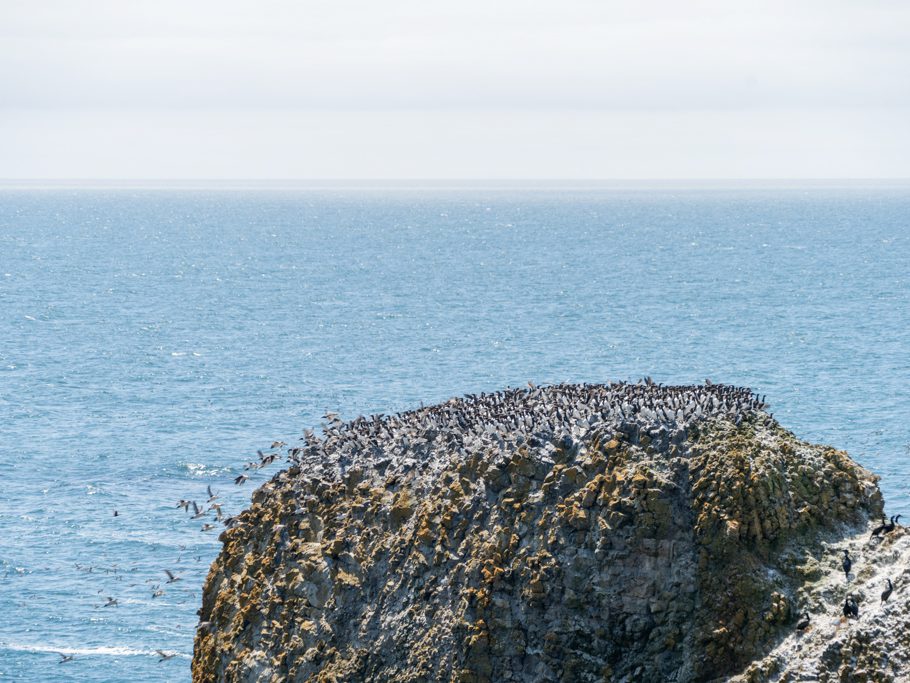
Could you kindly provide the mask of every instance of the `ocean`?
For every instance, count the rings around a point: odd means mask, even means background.
[[[15,681],[187,681],[202,581],[220,546],[212,515],[197,520],[176,505],[183,498],[206,504],[210,485],[226,516],[244,508],[253,489],[280,469],[277,463],[238,487],[233,480],[276,439],[293,444],[329,410],[348,418],[439,402],[456,395],[535,383],[635,380],[646,375],[661,383],[725,382],[749,386],[766,397],[776,418],[803,439],[835,445],[880,475],[889,515],[910,511],[910,184],[842,183],[715,184],[368,184],[0,188],[0,610],[0,679]]]

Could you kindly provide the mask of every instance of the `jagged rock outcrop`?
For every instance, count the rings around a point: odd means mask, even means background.
[[[817,560],[834,543],[858,533],[883,511],[875,477],[834,448],[803,443],[765,414],[763,402],[747,390],[721,385],[662,387],[648,381],[638,384],[562,385],[471,396],[403,414],[342,423],[333,417],[322,438],[308,432],[306,447],[289,451],[292,465],[254,493],[252,504],[222,535],[224,546],[206,581],[193,663],[194,681],[706,681],[748,672],[749,680],[768,680],[785,666],[770,654],[792,630],[796,615],[807,606],[808,586],[828,576]]]

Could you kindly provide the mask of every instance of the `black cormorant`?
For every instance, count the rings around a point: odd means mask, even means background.
[[[879,535],[884,532],[887,526],[888,522],[884,515],[882,515],[882,524],[874,528],[872,532],[871,531],[871,536],[874,537]]]
[[[850,618],[858,618],[858,606],[854,598],[848,595],[845,601],[843,608],[843,613],[845,617]]]

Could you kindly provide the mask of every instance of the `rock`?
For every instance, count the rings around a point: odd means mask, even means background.
[[[866,680],[899,680],[907,671],[904,655],[886,648],[887,628],[902,626],[903,639],[910,637],[910,612],[899,588],[910,583],[910,541],[898,530],[865,551],[868,519],[879,519],[883,505],[874,476],[836,449],[803,443],[771,419],[751,391],[726,386],[672,387],[646,384],[564,385],[475,396],[399,415],[333,426],[288,469],[257,491],[239,524],[223,533],[224,546],[205,583],[200,618],[211,625],[197,633],[193,663],[194,681],[290,680],[295,681],[701,681],[736,676],[755,682],[792,670],[792,681],[800,680],[799,658],[842,681],[846,667],[862,668]],[[846,589],[836,550],[844,546],[856,557],[860,619],[845,626],[835,619]],[[879,614],[871,588],[886,569],[886,558],[896,586],[891,604]],[[807,608],[815,615],[812,632],[794,636],[793,622]]]

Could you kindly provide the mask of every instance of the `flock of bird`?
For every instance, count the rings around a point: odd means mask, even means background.
[[[327,413],[321,436],[311,429],[304,430],[304,447],[288,449],[288,459],[292,464],[305,465],[308,474],[336,475],[357,464],[405,471],[478,450],[510,452],[527,442],[531,447],[548,443],[569,445],[593,428],[605,427],[623,432],[633,442],[646,433],[657,450],[685,440],[686,430],[695,422],[716,417],[725,418],[737,424],[748,417],[760,415],[769,421],[772,416],[763,412],[767,404],[749,389],[707,381],[701,385],[663,386],[647,378],[636,383],[533,385],[489,393],[471,394],[435,405],[390,415],[378,414],[343,422],[336,413]]]
[[[180,499],[175,506],[189,514],[191,520],[206,520],[201,527],[203,533],[218,528],[213,522],[229,527],[235,523],[235,517],[224,516],[220,497],[209,484],[206,488],[206,498],[202,504],[192,499]],[[123,580],[122,570],[117,565],[101,568],[77,563],[74,568],[85,573],[98,573],[115,574],[115,580]],[[258,450],[259,461],[247,463],[245,471],[261,469],[275,462],[280,454],[276,452],[266,454]],[[146,583],[155,583],[151,587],[153,599],[164,596],[166,592],[159,582],[147,579]],[[166,577],[165,585],[177,583],[182,578],[169,569],[162,570]],[[155,650],[159,663],[168,661],[176,657],[178,653]],[[120,601],[112,596],[107,596],[105,602],[95,606],[99,608],[119,607]],[[59,665],[74,661],[75,655],[56,652],[60,656]],[[249,479],[248,475],[242,474],[234,480],[237,485],[242,484]],[[277,441],[272,443],[271,448],[279,450],[286,446],[285,442]],[[113,517],[121,517],[120,511],[114,510]],[[185,550],[186,546],[180,546],[181,551]],[[196,560],[201,561],[201,556],[197,556]]]
[[[882,515],[882,523],[874,528],[871,533],[870,540],[879,537],[892,533],[900,525],[898,521],[902,515],[898,514],[887,519]],[[842,609],[843,616],[849,619],[855,619],[859,617],[859,606],[854,595],[847,593]],[[854,565],[854,561],[847,549],[842,549],[843,557],[841,561],[841,566],[844,572],[846,581],[849,582]],[[885,578],[886,586],[881,595],[880,604],[887,602],[893,592],[894,586],[890,578]],[[797,630],[803,631],[808,628],[811,618],[808,611],[803,611],[796,625]]]
[[[209,507],[204,510],[193,500],[182,500],[178,502],[177,507],[188,511],[193,508],[192,519],[199,519],[214,510],[216,514],[216,519],[228,521],[221,513],[220,506],[216,501],[218,497],[212,490],[210,484],[207,488]],[[122,581],[125,573],[138,571],[137,566],[127,570],[115,564],[109,567],[105,567],[75,563],[75,569],[86,574],[102,574],[113,575],[115,581]],[[155,599],[166,595],[166,590],[161,586],[161,582],[154,579],[146,579],[145,583],[150,584],[151,598]],[[113,596],[106,596],[104,602],[95,606],[96,609],[109,608],[116,608],[120,606],[120,599]],[[180,576],[170,569],[165,568],[161,571],[166,576],[165,585],[174,584],[182,580]],[[176,657],[179,653],[155,650],[159,663],[171,660]],[[76,655],[57,652],[60,657],[58,664],[64,664],[74,661]],[[186,546],[182,544],[179,548],[181,553],[186,550]],[[194,560],[201,562],[203,556],[197,555]],[[122,516],[116,509],[113,516],[118,517]],[[183,557],[182,554],[177,559],[178,565]],[[129,587],[141,585],[132,582]],[[205,532],[207,525],[202,525]],[[98,593],[104,592],[100,589]]]
[[[137,572],[138,566],[127,570],[115,564],[109,567],[104,567],[75,563],[75,569],[86,574],[114,574],[114,581],[122,581],[126,572]],[[95,605],[95,609],[110,608],[120,607],[120,600],[112,596],[105,596],[105,602]],[[177,656],[177,653],[160,650],[155,650],[160,662],[167,661]],[[169,569],[164,569],[163,573],[167,576],[166,584],[170,584],[181,580],[181,577],[175,574]],[[76,655],[57,652],[60,657],[58,664],[68,663],[74,661]],[[151,587],[153,600],[166,594],[160,586],[159,582]],[[155,579],[146,579],[145,584],[155,583]],[[186,546],[180,545],[180,551],[186,550]],[[196,557],[197,562],[202,560],[201,555]],[[130,587],[141,585],[133,582]],[[98,594],[104,593],[100,588]]]

